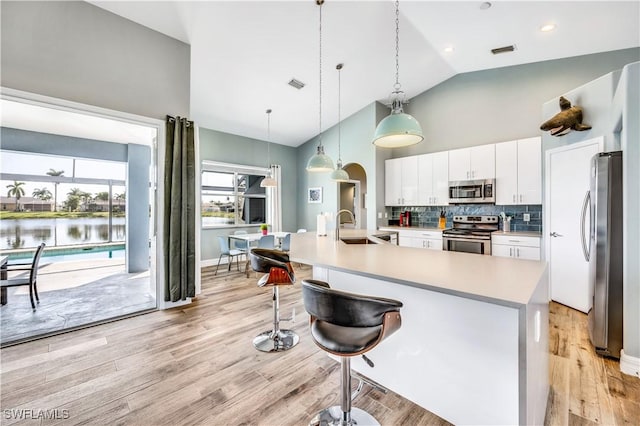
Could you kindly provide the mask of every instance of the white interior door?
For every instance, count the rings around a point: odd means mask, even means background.
[[[553,300],[586,313],[590,308],[592,299],[589,294],[589,263],[584,257],[581,244],[581,214],[585,198],[590,186],[590,161],[593,156],[602,150],[602,137],[592,140],[555,149],[548,151],[546,156],[547,200],[546,204],[547,228],[547,259],[549,263],[550,295]],[[588,236],[589,222],[589,215],[584,226]]]

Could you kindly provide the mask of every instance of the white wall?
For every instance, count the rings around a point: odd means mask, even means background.
[[[167,114],[185,116],[189,115],[190,61],[190,46],[87,3],[79,1],[36,1],[32,2],[4,1],[0,3],[1,21],[1,86],[163,120]]]

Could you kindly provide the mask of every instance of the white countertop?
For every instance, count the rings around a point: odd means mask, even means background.
[[[472,299],[508,306],[521,307],[529,302],[535,289],[546,269],[546,261],[537,261],[517,260],[506,258],[457,252],[426,250],[418,248],[402,247],[386,243],[382,244],[347,244],[341,241],[335,241],[333,233],[323,237],[317,237],[313,231],[300,234],[292,234],[290,257],[292,261],[306,264],[315,265],[413,286]],[[341,237],[361,237],[378,234],[385,231],[345,230],[340,231]]]

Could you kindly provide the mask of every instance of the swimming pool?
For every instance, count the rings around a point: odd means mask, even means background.
[[[91,246],[57,247],[45,247],[41,260],[49,263],[53,262],[72,261],[92,259],[101,259],[124,258],[125,252],[125,243],[120,244]],[[10,262],[17,260],[32,259],[34,251],[21,251],[19,252],[5,252]]]

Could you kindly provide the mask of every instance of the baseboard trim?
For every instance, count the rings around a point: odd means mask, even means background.
[[[625,374],[631,375],[633,376],[640,377],[640,358],[630,356],[624,353],[624,350],[621,350],[620,365],[620,370]]]

